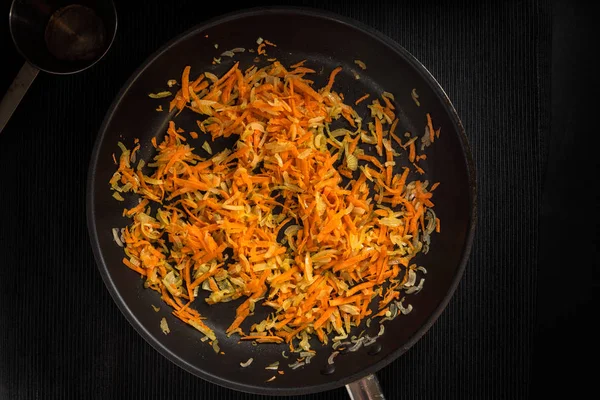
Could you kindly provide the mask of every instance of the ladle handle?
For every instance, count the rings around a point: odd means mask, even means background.
[[[372,374],[365,377],[355,382],[346,385],[346,388],[349,394],[350,400],[385,400],[385,398],[382,391],[377,378],[376,375]]]
[[[0,104],[0,133],[4,128],[20,102],[31,85],[40,70],[27,62],[26,61],[5,94]]]

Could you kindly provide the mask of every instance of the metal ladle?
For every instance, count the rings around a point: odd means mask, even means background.
[[[40,70],[53,74],[70,74],[80,72],[92,66],[106,54],[114,39],[117,27],[117,18],[114,3],[110,0],[82,0],[76,4],[62,1],[22,0],[13,0],[9,15],[10,31],[14,44],[26,61],[4,96],[0,105],[0,132],[1,132]]]

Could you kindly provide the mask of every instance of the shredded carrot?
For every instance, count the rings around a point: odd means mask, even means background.
[[[434,142],[435,134],[433,127],[431,116],[428,112],[426,115],[427,120],[427,124],[429,132],[429,139],[432,144]]]
[[[365,100],[370,97],[370,94],[366,93],[368,94],[366,94],[359,98],[355,101],[355,105],[357,105],[361,102]]]
[[[189,76],[191,68],[190,66],[186,66],[183,71],[181,85],[182,95],[185,101],[185,102],[189,102],[190,98],[189,91]]]
[[[435,231],[440,232],[440,220],[433,213],[432,190],[419,180],[408,181],[410,172],[424,173],[417,164],[414,140],[406,147],[394,133],[399,120],[393,114],[394,105],[385,97],[368,106],[372,112],[363,119],[333,88],[340,66],[331,71],[326,86],[317,89],[306,76],[315,72],[302,61],[286,68],[278,60],[269,65],[241,70],[238,62],[219,78],[205,73],[189,84],[190,66],[186,66],[182,74],[182,87],[170,107],[204,116],[196,122],[200,131],[211,135],[213,140],[233,136],[238,140],[233,148],[212,152],[204,158],[182,137],[183,129],[170,120],[163,140],[150,139],[156,151],[147,165],[148,176],[131,164],[140,143],[130,151],[123,146],[110,186],[119,194],[134,193],[142,200],[123,212],[132,221],[123,231],[124,265],[144,277],[146,286],[158,292],[177,317],[214,341],[216,334],[192,304],[204,290],[208,305],[243,299],[225,332],[264,344],[288,342],[290,348],[311,351],[309,339],[313,334],[324,344],[332,334],[342,339],[367,319],[389,315],[391,302],[401,299],[412,260],[422,247],[413,242],[432,226],[429,218],[435,218]],[[267,317],[257,322],[254,316],[257,306],[271,309]],[[330,125],[337,120],[350,128],[332,131]],[[256,52],[265,55],[265,45],[275,45],[263,40]],[[379,297],[379,307],[369,308],[373,298]],[[401,154],[399,159],[392,140],[398,143]],[[368,93],[355,101],[355,105],[370,97]],[[198,132],[188,131],[190,138],[198,139]],[[374,144],[378,157],[367,151]],[[428,113],[428,130],[434,133]],[[371,136],[359,127],[369,126]]]
[[[307,59],[303,60],[297,63],[290,66],[291,69],[293,69],[303,66],[304,64],[307,60],[305,60]]]
[[[409,146],[409,161],[412,163],[414,163],[416,155],[416,150],[415,146],[414,141],[412,141]]]
[[[381,96],[382,99],[386,105],[387,108],[391,110],[390,111],[395,109],[395,107],[392,103],[389,98],[385,96]]]
[[[395,136],[395,132],[397,125],[399,121],[397,118],[395,119],[394,119],[390,128],[389,132],[391,136]],[[400,144],[399,139],[397,140],[400,146],[402,145]]]
[[[313,89],[307,84],[296,78],[294,78],[294,83],[296,88],[297,88],[302,92],[306,94],[321,103],[323,102],[323,97]]]
[[[199,86],[205,77],[205,75],[204,74],[200,74],[189,86],[193,89],[191,90],[198,91],[203,89],[199,89],[198,90]]]
[[[278,336],[266,335],[253,335],[251,336],[246,336],[239,338],[242,340],[255,340],[260,343],[281,343],[284,339]]]
[[[413,166],[418,173],[422,175],[422,174],[426,173],[425,172],[420,166],[415,163],[412,163]]]
[[[364,155],[360,154],[362,155],[357,156],[358,159],[368,161],[372,163],[378,168],[382,170],[383,169],[383,165],[376,157],[368,155]]]
[[[123,258],[122,262],[128,267],[133,270],[141,274],[142,275],[146,275],[146,271],[143,269],[131,263],[127,258]]]
[[[377,152],[379,156],[382,156],[383,152],[382,137],[382,126],[381,121],[377,118],[375,118],[375,129],[377,140]]]
[[[337,67],[331,72],[328,83],[324,89],[323,91],[326,93],[327,92],[331,91],[336,75],[343,69],[341,67]]]
[[[390,132],[390,135],[392,138],[399,146],[404,148],[403,144],[402,143],[400,138],[393,133]]]
[[[366,289],[373,287],[375,284],[375,282],[363,282],[365,283],[358,284],[353,287],[346,292],[346,295],[349,296],[353,295],[353,294]]]

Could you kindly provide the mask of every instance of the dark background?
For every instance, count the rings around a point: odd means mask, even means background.
[[[538,394],[574,397],[592,389],[596,377],[598,268],[597,241],[597,166],[595,145],[598,133],[598,67],[593,61],[598,35],[594,29],[597,4],[562,0],[485,2],[416,0],[392,2],[298,2],[292,3],[320,7],[354,18],[385,33],[413,53],[429,69],[447,91],[465,125],[478,170],[479,220],[472,256],[457,292],[436,324],[410,351],[378,374],[388,399],[526,399]],[[178,368],[154,351],[130,326],[109,297],[94,262],[85,224],[85,188],[88,163],[98,128],[111,101],[127,78],[149,55],[170,38],[212,16],[235,10],[231,2],[216,2],[209,12],[207,2],[195,0],[131,2],[118,0],[119,30],[114,44],[106,58],[89,70],[70,76],[39,75],[0,138],[0,399],[126,399],[272,399],[268,397],[242,394],[209,384]],[[1,65],[0,93],[4,93],[24,61],[14,49],[5,22],[0,24]],[[314,400],[347,399],[344,388],[303,398]],[[7,16],[10,2],[2,0],[0,14]]]

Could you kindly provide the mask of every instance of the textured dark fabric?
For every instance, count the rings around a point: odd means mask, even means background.
[[[540,206],[549,146],[551,13],[550,1],[469,2],[455,1],[341,2],[330,0],[298,3],[328,9],[364,22],[390,36],[415,55],[435,76],[448,93],[464,123],[476,163],[478,181],[479,221],[471,259],[457,292],[436,324],[410,351],[378,374],[388,399],[528,399],[533,384],[533,361],[538,301],[537,277],[540,248]],[[105,59],[80,75],[64,76],[39,75],[0,138],[0,253],[0,399],[249,399],[268,399],[264,397],[239,393],[209,384],[176,367],[152,349],[131,327],[113,303],[96,268],[88,238],[85,217],[85,188],[88,163],[98,128],[111,101],[130,74],[162,43],[205,19],[234,9],[233,2],[219,2],[208,12],[204,1],[118,1],[119,29],[115,43]],[[0,81],[3,93],[23,61],[12,47],[6,26],[2,26],[0,42],[7,72]],[[301,398],[316,400],[347,399],[344,388]],[[4,1],[0,13],[5,16],[9,7]]]
[[[590,51],[589,42],[599,9],[599,4],[580,1],[559,0],[553,4],[552,54],[551,61],[551,126],[548,147],[547,167],[542,182],[542,201],[540,215],[540,252],[538,280],[538,307],[532,368],[532,387],[549,389],[554,397],[572,398],[590,392],[597,381],[596,367],[588,368],[598,360],[600,328],[596,321],[600,304],[600,257],[598,250],[600,235],[598,235],[600,199],[596,191],[581,201],[574,201],[574,193],[580,188],[586,188],[598,181],[600,164],[596,147],[590,144],[594,141],[595,129],[589,130],[589,126],[597,124],[599,78],[595,64],[595,53]],[[561,248],[560,243],[568,236],[574,237],[567,248]]]

